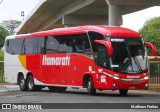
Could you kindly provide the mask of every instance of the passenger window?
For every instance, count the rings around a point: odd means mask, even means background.
[[[89,37],[85,34],[79,34],[81,35],[76,35],[74,39],[75,49],[74,53],[75,52],[80,53],[86,53],[91,52],[90,45],[88,38]]]
[[[23,38],[21,39],[14,39],[14,44],[12,54],[21,54],[22,50],[22,47],[25,39]]]
[[[98,48],[97,50],[98,47],[96,43],[95,44],[94,40],[104,40],[104,36],[103,35],[96,32],[88,32],[91,43],[91,44],[93,51],[93,52],[97,52]]]
[[[39,39],[38,37],[38,54],[45,53],[45,39],[48,39],[44,37],[40,37]]]
[[[70,36],[65,36],[57,37],[57,38],[59,41],[59,52],[61,52],[72,53],[73,51],[73,35],[68,35]]]
[[[7,53],[12,54],[13,51],[14,41],[13,39],[10,39],[6,40],[5,48]]]
[[[24,41],[23,47],[22,54],[33,54],[33,38],[26,38]]]
[[[53,53],[59,52],[58,51],[59,43],[55,37],[48,37],[46,44],[46,53],[50,53],[48,54]]]
[[[37,54],[38,52],[38,48],[39,38],[33,38],[33,54]]]
[[[6,46],[9,47],[9,40],[6,41]]]

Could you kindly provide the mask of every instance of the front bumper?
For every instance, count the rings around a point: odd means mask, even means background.
[[[101,78],[97,78],[94,85],[96,89],[107,90],[116,90],[125,89],[129,90],[142,89],[148,89],[149,85],[149,79],[145,79],[141,78],[137,79],[127,79],[121,78],[117,79],[112,77],[112,78],[108,76],[104,77],[103,78],[102,76],[103,80]]]

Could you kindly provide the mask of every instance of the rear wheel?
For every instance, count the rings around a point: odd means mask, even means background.
[[[126,96],[128,92],[128,90],[119,90],[120,95],[122,96]]]
[[[94,95],[96,93],[96,89],[94,87],[93,81],[91,77],[90,77],[88,81],[87,88],[89,96],[90,95]]]
[[[66,91],[67,87],[61,87],[49,86],[49,88],[48,86],[49,90],[57,92],[62,92]]]
[[[27,79],[27,87],[29,91],[33,91],[36,90],[36,87],[34,83],[34,80],[32,76],[29,76]]]
[[[18,84],[19,82],[19,86],[21,91],[26,91],[27,90],[26,81],[24,78],[23,74],[22,76],[20,76],[19,80]]]

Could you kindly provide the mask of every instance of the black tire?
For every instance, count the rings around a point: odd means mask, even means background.
[[[50,86],[48,87],[50,91],[61,92],[62,92],[66,91],[67,87],[60,87]]]
[[[36,87],[34,83],[34,78],[31,76],[30,75],[27,79],[27,85],[28,91],[32,91],[36,90]]]
[[[19,80],[18,84],[19,82],[19,87],[21,91],[26,91],[27,89],[26,80],[25,80],[23,75],[19,77]]]
[[[90,77],[88,81],[87,86],[88,94],[90,95],[94,95],[96,93],[96,89],[94,87],[93,81],[91,77]]]
[[[126,96],[128,92],[128,90],[119,90],[120,95],[122,96]]]

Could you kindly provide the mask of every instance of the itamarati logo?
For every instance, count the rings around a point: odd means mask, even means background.
[[[65,66],[69,66],[70,64],[70,55],[66,55],[66,57],[49,57],[45,55],[43,55],[42,61],[42,65],[46,65],[51,66],[55,65],[56,66],[62,66],[60,65]]]

